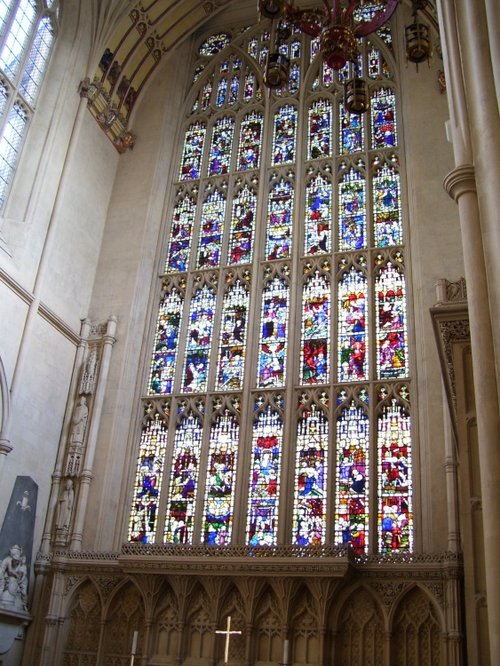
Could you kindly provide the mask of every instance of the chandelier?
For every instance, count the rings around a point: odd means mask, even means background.
[[[318,38],[320,51],[326,64],[337,71],[343,68],[347,62],[352,62],[354,75],[344,85],[344,102],[347,110],[354,113],[362,113],[369,108],[369,95],[366,81],[357,74],[358,39],[374,32],[383,26],[390,19],[397,7],[399,0],[323,0],[322,7],[301,9],[295,5],[293,0],[258,0],[258,11],[260,16],[278,21],[278,26],[274,33],[276,41],[275,49],[269,53],[264,76],[264,81],[269,88],[279,88],[286,85],[289,77],[290,61],[280,50],[280,46],[290,35],[294,28],[314,38]],[[414,22],[407,30],[407,58],[413,62],[422,62],[425,58],[426,49],[422,37],[428,38],[428,27],[417,22],[416,11],[427,4],[427,0],[412,0],[414,11]]]

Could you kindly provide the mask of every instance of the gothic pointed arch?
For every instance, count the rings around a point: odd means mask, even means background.
[[[67,622],[66,622],[63,652],[65,663],[72,663],[76,660],[85,660],[89,663],[93,663],[97,658],[97,654],[103,618],[103,603],[97,586],[91,579],[87,578],[74,588],[69,596],[66,614]]]

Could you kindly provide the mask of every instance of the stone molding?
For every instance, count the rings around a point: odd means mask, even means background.
[[[477,193],[474,166],[465,164],[457,167],[448,173],[443,182],[444,189],[454,201],[458,202],[458,199],[465,193]]]

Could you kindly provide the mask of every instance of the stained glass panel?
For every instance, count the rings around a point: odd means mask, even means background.
[[[329,376],[329,366],[330,312],[330,284],[326,277],[316,272],[314,276],[308,279],[304,286],[303,292],[302,315],[301,360],[300,381],[305,384],[327,383]]]
[[[246,339],[248,324],[249,293],[239,280],[225,293],[223,302],[217,378],[217,390],[236,390],[241,389],[243,383],[246,349]]]
[[[20,104],[16,102],[10,110],[7,122],[0,140],[0,209],[4,204],[17,161],[22,144],[28,119],[28,115],[26,109]]]
[[[289,92],[292,96],[298,92],[300,85],[300,67],[297,63],[293,63],[290,68],[289,80],[288,85]]]
[[[362,406],[356,406],[353,400],[350,406],[343,409],[337,421],[337,478],[335,524],[335,540],[337,544],[345,544],[350,543],[356,554],[361,554],[367,550],[369,538],[369,419]]]
[[[293,526],[293,543],[297,545],[321,545],[325,542],[326,524],[327,476],[329,430],[328,421],[324,413],[313,404],[310,410],[305,410],[298,422],[297,429],[297,442],[295,476]]]
[[[256,90],[256,79],[254,73],[248,73],[245,75],[244,86],[244,92],[243,94],[245,102],[249,102],[254,97]]]
[[[376,307],[377,313],[376,324],[377,346],[377,374],[379,379],[394,379],[407,376],[408,372],[408,363],[406,309],[405,277],[392,263],[387,263],[380,271],[375,281]]]
[[[208,268],[217,267],[220,262],[221,245],[224,228],[224,221],[226,202],[225,196],[219,190],[215,190],[207,198],[202,207],[201,226],[199,241],[197,260],[197,268]]]
[[[219,33],[210,36],[204,41],[202,43],[199,48],[199,54],[203,56],[212,56],[216,54],[226,47],[230,43],[230,38],[229,34],[225,33]]]
[[[189,126],[188,130],[186,131],[180,173],[180,180],[193,180],[200,178],[200,167],[203,151],[206,128],[204,123],[198,122]]]
[[[202,111],[206,111],[210,105],[212,93],[214,75],[213,77],[213,73],[209,80],[204,84],[202,89],[200,93],[200,107]]]
[[[341,154],[349,154],[364,150],[364,118],[362,114],[356,114],[346,111],[344,106],[341,102],[339,105],[340,123],[340,150]]]
[[[373,204],[374,226],[374,236],[375,246],[379,247],[383,247],[402,244],[402,227],[400,197],[400,182],[399,173],[393,168],[386,165],[375,172],[373,179]]]
[[[224,174],[228,173],[231,159],[234,127],[234,119],[229,117],[225,117],[218,119],[214,126],[210,151],[208,175],[211,176]]]
[[[331,229],[332,207],[332,184],[320,175],[319,175],[309,183],[306,189],[306,224],[304,241],[305,243],[305,254],[313,254],[331,252]]]
[[[200,456],[202,439],[202,427],[198,418],[193,415],[188,415],[182,419],[181,423],[176,427],[169,493],[166,516],[164,539],[166,543],[192,543],[194,524],[194,513],[198,482]]]
[[[148,394],[167,394],[172,393],[175,370],[175,364],[179,339],[179,334],[183,300],[178,291],[174,289],[162,299],[159,308],[153,354],[151,362],[150,375],[148,383]]]
[[[210,439],[208,459],[207,480],[205,494],[204,517],[202,532],[202,542],[209,545],[224,545],[230,543],[231,538],[234,510],[234,500],[236,484],[237,457],[239,438],[239,425],[233,415],[226,414],[217,418],[210,431]]]
[[[231,106],[235,104],[238,100],[239,96],[239,76],[233,76],[230,83],[229,92],[228,104]]]
[[[158,513],[158,501],[162,485],[165,451],[168,433],[165,422],[158,418],[143,428],[139,448],[129,525],[128,540],[144,543],[154,543],[156,534]]]
[[[266,245],[266,256],[268,260],[280,259],[289,257],[291,249],[291,229],[293,210],[293,187],[289,182],[282,180],[272,187],[269,198]]]
[[[15,79],[18,72],[33,29],[36,17],[37,5],[36,0],[21,0],[15,13],[14,18],[7,33],[6,39],[0,55],[0,67],[5,74],[11,79]]]
[[[185,357],[183,380],[183,392],[197,392],[206,390],[209,365],[216,296],[206,285],[194,297],[191,304],[189,318],[189,325],[187,333],[187,345]]]
[[[396,121],[395,96],[393,90],[386,88],[381,88],[373,93],[371,97],[372,147],[373,149],[389,147],[395,147],[397,144]]]
[[[261,113],[257,112],[253,112],[246,115],[241,123],[240,138],[238,154],[238,170],[245,171],[259,168],[260,162],[260,155],[262,132],[263,118]]]
[[[174,209],[171,229],[167,263],[165,268],[166,272],[183,272],[188,269],[192,236],[196,206],[194,200],[186,195],[183,200],[176,205]]]
[[[257,197],[254,191],[246,185],[239,192],[234,200],[233,204],[230,235],[228,253],[229,251],[228,264],[242,264],[251,262],[253,251],[253,239],[255,227],[255,217],[257,201]]]
[[[251,472],[247,529],[247,541],[249,545],[257,546],[268,545],[275,545],[277,541],[278,515],[278,504],[279,486],[283,437],[283,424],[281,418],[277,412],[268,407],[264,413],[260,414],[254,426],[252,441]]]
[[[383,407],[383,412],[378,419],[378,451],[379,458],[378,467],[379,515],[378,519],[379,541],[379,551],[383,554],[387,554],[413,550],[413,540],[411,494],[411,420],[406,410],[393,399],[391,405]]]
[[[20,91],[24,96],[28,103],[34,106],[46,68],[48,59],[54,39],[54,33],[52,23],[50,17],[44,17],[39,23],[37,28],[36,35],[25,65],[20,86]]]
[[[287,337],[288,306],[289,288],[281,279],[276,278],[268,284],[263,293],[261,316],[259,350],[258,375],[257,381],[260,387],[279,387],[284,385],[285,379],[285,368]]]
[[[285,105],[276,112],[274,119],[273,148],[273,164],[291,163],[295,161],[297,112],[296,108],[291,105]]]
[[[357,171],[351,168],[343,177],[339,185],[339,248],[341,251],[354,249],[360,249],[366,247],[366,214],[365,203],[366,199],[365,190],[365,178]]]
[[[345,273],[339,281],[338,292],[338,377],[340,382],[358,381],[368,379],[369,373],[368,369],[369,357],[367,353],[368,347],[368,325],[367,280],[364,274],[353,267]]]
[[[217,87],[216,106],[219,108],[223,106],[226,100],[227,95],[228,83],[226,77],[219,80]]]
[[[312,103],[309,109],[308,115],[309,119],[308,128],[308,159],[313,159],[329,157],[331,153],[332,137],[332,105],[329,100],[319,99]]]

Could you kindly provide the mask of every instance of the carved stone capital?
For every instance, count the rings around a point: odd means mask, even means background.
[[[476,192],[475,171],[473,165],[462,165],[452,170],[445,178],[443,182],[444,188],[451,198],[458,202],[458,200],[464,193]]]
[[[0,438],[0,455],[7,455],[11,452],[13,448],[10,442],[11,441],[6,438]]]

